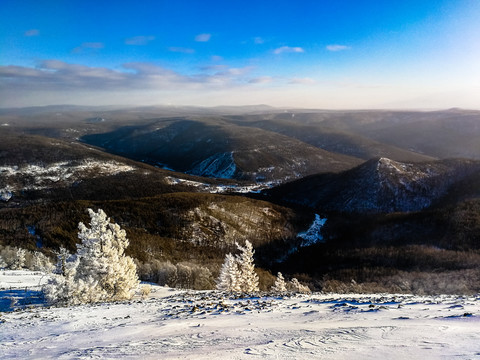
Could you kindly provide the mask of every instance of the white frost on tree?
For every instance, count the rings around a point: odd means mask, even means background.
[[[52,271],[54,267],[48,258],[43,254],[41,252],[35,251],[32,256],[30,268],[35,271],[39,271],[50,272]]]
[[[244,246],[237,244],[237,248],[241,251],[235,258],[232,254],[227,254],[218,279],[217,280],[217,289],[222,291],[237,292],[251,293],[259,291],[259,281],[258,276],[255,272],[255,269],[253,256],[255,252],[251,243],[247,240]]]
[[[60,249],[54,253],[57,255],[57,261],[55,265],[55,268],[54,273],[64,276],[66,276],[67,263],[69,258],[71,257],[71,255],[68,251],[68,250],[62,247],[60,247]]]
[[[77,253],[69,257],[65,263],[66,251],[60,250],[57,271],[63,274],[55,277],[47,291],[47,297],[55,302],[55,295],[61,302],[74,303],[86,303],[130,299],[138,286],[139,282],[136,270],[136,266],[131,257],[125,255],[125,250],[129,243],[125,232],[118,224],[112,223],[103,210],[99,209],[98,212],[88,209],[91,220],[89,228],[80,222],[78,238],[82,241],[77,246]]]
[[[228,292],[240,292],[241,290],[238,282],[240,273],[239,272],[237,261],[233,255],[229,253],[225,256],[225,260],[220,271],[219,279],[218,277],[217,282],[217,290]]]
[[[281,272],[278,272],[275,282],[271,289],[271,292],[276,293],[283,293],[287,292],[286,282],[285,281],[283,276]]]
[[[18,248],[15,253],[15,256],[14,261],[11,267],[11,269],[16,270],[22,269],[25,265],[26,259],[26,250],[22,248]]]
[[[291,281],[288,282],[287,286],[288,290],[293,292],[300,293],[311,293],[311,291],[309,287],[300,283],[296,278],[292,278]]]
[[[259,291],[259,280],[258,276],[255,272],[254,260],[253,256],[255,252],[251,243],[247,239],[244,247],[238,244],[237,243],[237,247],[240,251],[240,253],[237,257],[237,263],[238,261],[240,275],[239,276],[239,281],[240,287],[242,292],[250,293],[254,292]]]
[[[82,243],[77,245],[77,255],[79,262],[77,269],[77,278],[85,280],[91,277],[97,285],[99,301],[110,300],[117,300],[130,299],[139,283],[136,271],[136,266],[132,258],[125,255],[124,253],[129,244],[125,230],[121,229],[119,225],[111,222],[103,210],[99,209],[97,213],[90,209],[88,209],[91,219],[89,229],[83,223],[79,223],[79,238]]]

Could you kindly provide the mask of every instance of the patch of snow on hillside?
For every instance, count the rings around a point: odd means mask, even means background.
[[[12,190],[13,190],[10,186],[6,186],[4,189],[0,189],[0,200],[3,201],[7,202],[12,198],[13,194]]]
[[[197,188],[201,191],[212,193],[259,193],[263,190],[274,186],[273,182],[264,183],[260,184],[238,185],[213,185],[195,181],[177,178],[170,176],[166,176],[165,181],[170,185],[176,185],[180,184]]]
[[[326,218],[322,218],[317,214],[315,214],[315,220],[307,231],[299,233],[300,234],[296,235],[304,240],[301,245],[303,247],[312,245],[318,242],[323,242],[324,240],[321,234],[321,229],[324,225],[327,220]]]
[[[236,165],[233,156],[233,152],[224,152],[226,153],[215,154],[204,160],[193,168],[190,172],[192,174],[203,176],[218,178],[231,179],[234,175],[236,171]]]
[[[407,163],[401,163],[391,160],[387,158],[380,158],[377,165],[377,171],[383,168],[389,170],[389,174],[395,173],[396,177],[398,177],[400,182],[404,184],[421,181],[420,180],[440,175],[434,169],[429,167],[423,168],[419,168],[418,165]]]
[[[408,211],[425,208],[431,205],[432,201],[446,191],[450,181],[448,171],[443,174],[433,165],[427,164],[421,164],[401,163],[385,158],[380,158],[377,164],[377,169],[379,176],[380,183],[383,187],[383,192],[389,194],[393,194],[390,208],[386,209],[389,211]]]
[[[36,164],[29,164],[25,166],[0,166],[0,176],[8,179],[14,177],[24,182],[27,178],[29,183],[24,183],[22,187],[11,188],[10,191],[15,190],[20,190],[43,189],[53,182],[67,181],[72,184],[76,179],[80,178],[88,171],[91,176],[95,177],[103,175],[114,175],[135,170],[135,167],[114,161],[100,161],[92,159],[86,159],[81,162],[77,163],[70,161],[64,161],[55,163],[38,165]],[[4,194],[10,190],[3,189]]]
[[[199,189],[200,190],[206,190],[210,188],[210,185],[205,183],[190,180],[182,179],[170,176],[167,176],[164,178],[168,185],[177,185],[181,184],[182,185],[194,187]]]

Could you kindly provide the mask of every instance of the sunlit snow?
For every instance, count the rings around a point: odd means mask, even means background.
[[[274,182],[258,183],[243,185],[214,185],[190,180],[182,179],[170,176],[166,176],[165,181],[170,185],[176,185],[180,184],[197,188],[201,191],[212,193],[259,193],[260,191],[274,186]]]
[[[324,225],[327,219],[326,218],[322,218],[317,214],[315,214],[315,219],[314,221],[307,231],[299,233],[297,236],[300,238],[305,239],[300,246],[309,246],[315,244],[315,243],[324,241],[323,237],[321,234],[321,229]]]
[[[429,296],[370,294],[320,294],[284,296],[231,297],[214,291],[182,291],[155,286],[147,298],[137,297],[129,302],[46,308],[33,305],[20,305],[17,311],[2,313],[0,320],[0,359],[81,359],[85,358],[172,359],[331,359],[473,359],[479,357],[480,296]],[[27,272],[24,284],[16,286],[19,291],[24,291],[25,286],[38,286],[41,275],[34,279]],[[4,273],[0,273],[1,295],[8,294],[5,286],[10,286]]]
[[[218,178],[228,179],[233,178],[236,171],[236,165],[233,156],[233,152],[226,152],[211,156],[203,161],[192,169],[190,173],[197,175]]]
[[[78,163],[70,161],[66,161],[47,164],[30,164],[23,166],[0,166],[0,177],[7,179],[12,178],[19,179],[20,185],[10,185],[0,190],[0,200],[7,201],[11,198],[14,191],[27,190],[39,190],[48,187],[51,183],[55,183],[65,181],[72,183],[87,172],[93,177],[108,175],[112,175],[135,170],[135,167],[114,161],[100,161],[92,159],[86,159]]]

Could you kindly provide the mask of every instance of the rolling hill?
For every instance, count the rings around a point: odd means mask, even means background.
[[[0,246],[9,245],[40,251],[50,256],[61,246],[75,250],[78,221],[86,221],[86,207],[101,208],[126,230],[131,243],[129,254],[135,256],[142,278],[158,282],[172,268],[209,274],[207,283],[212,284],[225,254],[235,250],[235,241],[251,240],[254,245],[262,286],[270,284],[276,271],[296,277],[313,288],[332,291],[453,292],[479,292],[480,182],[478,112],[455,109],[437,112],[282,110],[263,107],[239,108],[75,108],[67,107],[3,111],[0,116]],[[321,218],[324,225],[316,227],[315,241],[306,242],[297,235],[307,230],[312,222]],[[281,185],[259,194],[252,193],[275,184]],[[467,158],[447,159],[452,153]]]
[[[290,137],[266,130],[234,125],[221,119],[188,120],[182,119],[164,119],[152,121],[147,125],[123,127],[109,133],[85,135],[81,138],[84,142],[104,148],[108,151],[191,174],[210,177],[243,179],[251,181],[284,181],[319,172],[336,172],[347,169],[359,164],[361,160],[353,157],[326,151]]]
[[[268,194],[286,201],[302,204],[326,211],[357,213],[384,213],[417,211],[427,208],[446,195],[450,188],[463,179],[480,170],[480,161],[455,159],[418,163],[403,163],[384,158],[370,160],[355,168],[338,174],[319,174],[304,178],[266,191]]]

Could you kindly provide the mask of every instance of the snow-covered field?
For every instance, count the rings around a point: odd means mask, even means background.
[[[103,359],[114,358],[147,359],[395,359],[469,359],[480,358],[480,296],[459,297],[449,296],[425,297],[405,295],[348,295],[326,294],[300,295],[291,297],[227,298],[213,292],[189,292],[155,286],[147,299],[138,298],[130,302],[58,308],[24,307],[19,311],[0,313],[0,359]],[[8,274],[2,273],[0,280],[4,288],[9,283]]]

